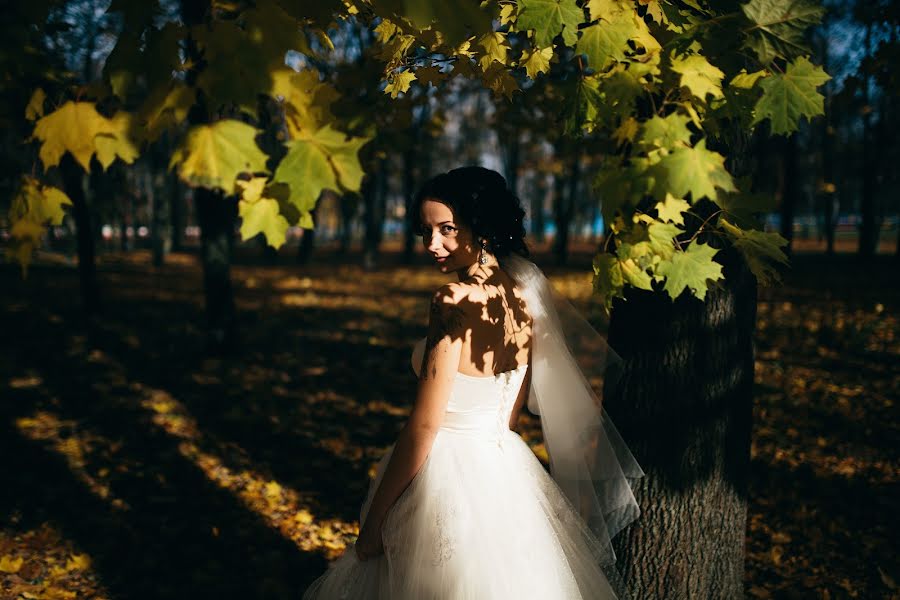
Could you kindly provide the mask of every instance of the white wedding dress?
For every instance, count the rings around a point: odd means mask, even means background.
[[[377,600],[510,600],[514,599],[567,600],[582,599],[599,600],[617,598],[600,564],[609,557],[605,544],[597,538],[524,441],[507,427],[511,412],[529,366],[482,378],[457,373],[444,419],[427,460],[387,514],[383,529],[384,555],[361,563],[352,547],[306,590],[303,600]],[[393,450],[393,446],[380,462],[361,512],[362,524]],[[413,350],[413,369],[420,368],[425,339]]]

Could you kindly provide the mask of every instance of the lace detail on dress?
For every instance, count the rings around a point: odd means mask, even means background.
[[[436,533],[436,537],[433,549],[433,558],[432,565],[437,566],[442,564],[453,556],[455,545],[454,535],[452,535],[453,525],[456,515],[456,509],[454,505],[447,505],[445,509],[438,512],[435,519]]]

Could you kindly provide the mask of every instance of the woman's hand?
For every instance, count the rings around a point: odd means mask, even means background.
[[[381,526],[373,523],[367,520],[362,529],[355,545],[355,550],[360,561],[364,561],[381,555],[384,551],[382,537]]]

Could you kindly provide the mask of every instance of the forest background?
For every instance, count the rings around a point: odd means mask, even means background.
[[[673,449],[626,436],[652,475],[639,499],[684,512],[683,498],[714,497],[733,467],[741,472],[729,505],[706,503],[737,515],[722,531],[678,541],[653,528],[653,510],[618,550],[641,595],[661,581],[674,597],[726,596],[740,585],[750,597],[897,597],[898,555],[890,519],[897,482],[898,302],[898,224],[896,111],[898,6],[892,2],[752,2],[747,5],[794,16],[786,51],[780,34],[749,47],[767,68],[719,71],[690,43],[702,40],[710,57],[727,51],[684,32],[707,28],[753,10],[694,2],[570,2],[581,12],[578,39],[568,40],[564,13],[555,32],[546,28],[550,13],[528,22],[528,3],[502,2],[468,49],[446,15],[417,13],[416,3],[372,3],[372,14],[345,14],[349,2],[313,15],[271,12],[289,3],[191,2],[138,3],[85,1],[18,3],[3,27],[4,96],[0,232],[10,261],[3,265],[3,455],[8,457],[0,558],[3,592],[11,597],[164,597],[206,593],[242,597],[292,596],[353,540],[367,476],[402,422],[413,387],[407,352],[424,327],[428,293],[444,281],[428,266],[406,212],[415,189],[430,175],[466,163],[500,170],[522,199],[534,258],[633,364],[674,351],[678,342],[659,320],[688,323],[699,339],[703,319],[722,314],[755,348],[727,347],[735,363],[678,365],[708,383],[733,365],[745,375],[725,399],[754,412],[711,423],[689,411],[691,441],[667,439],[688,451],[696,440],[728,449],[711,430],[748,431],[747,457],[731,464],[724,450],[675,472],[658,455]],[[701,212],[701,195],[725,208],[731,222],[720,224],[754,274],[723,291],[711,257],[673,289],[674,271],[658,266],[688,255],[698,231],[673,246],[694,205],[704,224],[720,212]],[[285,67],[263,99],[254,88],[261,63],[241,57],[257,26]],[[681,375],[644,371],[653,384],[610,399],[610,409],[666,391],[678,403],[693,390]],[[682,155],[694,150],[682,181],[651,183],[635,166]],[[633,550],[640,535],[659,535],[657,546],[671,549],[673,569],[648,575],[650,559]],[[202,142],[221,151],[230,180],[223,185],[187,138],[190,128],[205,128]],[[684,576],[704,543],[732,576]],[[797,68],[800,99],[783,90],[784,112],[757,103]],[[651,89],[661,28],[685,54],[662,60],[661,92]],[[454,42],[453,53],[413,53],[429,34],[423,18]],[[685,103],[647,119],[630,75],[654,98]],[[670,413],[658,402],[622,425],[626,433]],[[184,36],[184,28],[212,24],[237,25],[218,37]],[[523,435],[545,462],[538,420],[529,419]],[[190,90],[229,98],[230,109],[200,101]],[[53,114],[89,129],[51,128]],[[233,132],[214,132],[216,120],[229,116]],[[725,125],[733,121],[751,134],[731,137]],[[154,78],[173,79],[162,94],[153,89]],[[603,110],[633,102],[635,113]],[[254,125],[251,145],[238,125]],[[286,16],[302,25],[285,32]]]

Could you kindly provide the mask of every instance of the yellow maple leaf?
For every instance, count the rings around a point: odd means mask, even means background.
[[[305,69],[298,72],[287,68],[278,68],[271,73],[272,85],[269,94],[283,102],[287,127],[292,138],[296,138],[300,131],[318,129],[332,119],[330,106],[339,96],[337,90],[329,84],[319,81],[319,75],[315,70]]]
[[[525,67],[528,77],[535,80],[538,73],[545,73],[549,71],[550,67],[550,61],[553,55],[553,46],[547,48],[526,50],[521,57],[520,64]]]
[[[404,70],[392,75],[389,82],[385,88],[384,92],[390,94],[391,98],[395,98],[401,93],[407,92],[412,81],[416,80],[416,76],[412,71]]]
[[[477,43],[484,49],[484,54],[478,59],[483,71],[486,71],[494,61],[498,62],[505,65],[507,62],[507,57],[509,46],[506,36],[500,32],[493,31],[486,34],[479,39]]]
[[[62,107],[38,120],[34,130],[34,137],[43,142],[39,151],[39,156],[46,169],[58,165],[63,154],[68,151],[86,171],[90,171],[90,160],[96,149],[94,141],[98,134],[116,135],[116,130],[111,121],[98,113],[94,103],[68,101]]]
[[[193,127],[188,133],[182,143],[172,154],[169,165],[169,169],[177,167],[179,177],[190,185],[221,189],[229,193],[233,190],[236,177],[242,173],[266,172],[267,155],[260,150],[255,141],[257,130],[250,125],[233,119],[226,119],[210,125],[201,125]]]
[[[130,137],[130,133],[132,126],[132,114],[120,110],[110,121],[115,133],[99,133],[94,140],[97,158],[105,171],[117,157],[130,165],[140,154],[139,150]]]
[[[254,202],[250,202],[243,200],[239,201],[239,215],[242,221],[240,231],[242,240],[248,240],[260,233],[264,235],[267,243],[275,248],[279,248],[285,242],[286,234],[289,224],[285,217],[279,213],[279,206],[276,200],[268,198],[262,198]],[[270,504],[280,501],[280,488],[273,488],[271,484],[267,484],[265,495]]]

